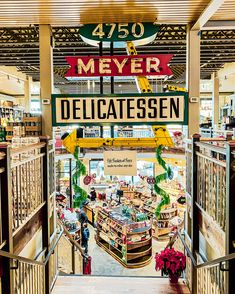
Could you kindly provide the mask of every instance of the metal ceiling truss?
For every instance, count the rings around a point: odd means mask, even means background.
[[[0,28],[0,65],[7,65],[16,66],[21,71],[32,76],[34,80],[39,80],[39,26],[24,27]],[[173,74],[169,81],[175,81],[182,82],[185,80],[186,60],[186,41],[187,27],[184,25],[161,25],[155,40],[151,43],[143,46],[138,46],[138,54],[151,54],[170,53],[175,54],[170,63]],[[206,30],[201,32],[201,77],[205,78],[209,78],[212,73],[222,67],[225,62],[235,62],[235,30]],[[66,82],[65,76],[68,66],[65,60],[64,56],[89,55],[99,55],[98,47],[93,47],[83,42],[79,34],[79,27],[53,27],[52,31],[55,45],[53,50],[55,81],[58,82],[62,81]],[[127,54],[125,49],[120,48],[115,50],[114,54]],[[109,54],[109,48],[104,48],[103,54]]]

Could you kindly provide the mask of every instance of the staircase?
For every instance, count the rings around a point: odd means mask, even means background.
[[[153,294],[172,294],[179,293],[186,294],[190,293],[187,286],[181,281],[177,284],[170,284],[169,279],[160,277],[149,278],[137,277],[123,277],[85,276],[73,276],[70,275],[66,276],[58,276],[57,280],[53,289],[52,294],[63,294],[67,293],[72,294],[88,294],[118,294],[131,293],[140,294],[144,293]]]

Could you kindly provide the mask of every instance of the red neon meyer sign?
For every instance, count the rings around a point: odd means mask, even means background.
[[[70,66],[71,66],[66,75],[66,77],[73,77],[96,76],[133,76],[168,75],[172,75],[172,72],[168,65],[169,62],[173,56],[172,54],[160,54],[156,55],[148,55],[106,56],[72,57],[66,57],[66,60]]]

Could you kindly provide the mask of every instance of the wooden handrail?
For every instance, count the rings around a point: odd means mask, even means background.
[[[15,260],[29,264],[36,265],[45,266],[49,260],[50,257],[54,251],[64,231],[63,232],[63,227],[60,228],[62,229],[58,232],[58,236],[52,247],[50,249],[44,261],[42,262],[27,258],[10,253],[2,250],[0,250],[0,256]]]
[[[71,235],[67,229],[61,221],[57,219],[57,223],[63,227],[63,230],[65,234],[69,240],[80,252],[83,257],[87,257],[84,252],[84,251],[78,242],[73,239]]]
[[[11,150],[11,154],[19,154],[30,151],[37,149],[39,149],[45,147],[46,143],[44,142],[39,142],[41,143],[32,144],[27,146],[27,145],[22,147],[16,148],[12,148]]]

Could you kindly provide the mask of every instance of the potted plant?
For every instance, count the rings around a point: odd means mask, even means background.
[[[163,274],[168,275],[169,275],[170,281],[170,282],[177,283],[178,279],[181,275],[186,266],[186,257],[182,252],[178,251],[177,251],[173,248],[166,248],[166,249],[162,251],[159,253],[157,253],[155,257],[156,265],[155,267],[156,271],[161,270],[162,270]]]

